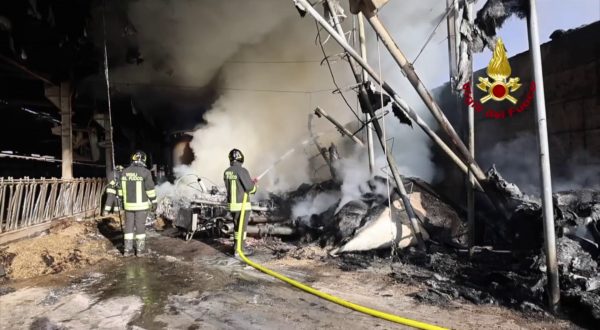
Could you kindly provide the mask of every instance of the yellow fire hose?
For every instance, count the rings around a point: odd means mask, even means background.
[[[244,193],[238,228],[236,235],[236,250],[244,262],[258,270],[274,277],[302,290],[342,306],[379,318],[420,329],[433,330],[448,330],[445,328],[421,322],[391,314],[359,305],[320,291],[285,276],[258,264],[252,261],[245,256],[242,249],[242,229],[244,224],[245,208],[249,194]]]

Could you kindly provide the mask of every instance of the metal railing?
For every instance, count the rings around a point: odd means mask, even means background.
[[[0,178],[0,233],[11,231],[53,220],[73,216],[84,216],[99,209],[101,198],[106,182],[104,178],[84,178],[65,180],[53,178],[49,179],[33,179],[27,178],[16,179],[10,178]]]

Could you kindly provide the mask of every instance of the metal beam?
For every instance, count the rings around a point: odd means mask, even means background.
[[[467,188],[467,221],[469,230],[468,241],[470,248],[476,244],[475,239],[476,235],[475,210],[475,192],[472,183],[476,180],[471,171],[469,170]],[[468,128],[467,139],[467,143],[471,157],[475,160],[475,129],[474,108],[467,106]],[[467,12],[469,23],[472,27],[474,24],[474,2],[467,2],[465,9]],[[473,60],[472,55],[469,51],[469,73],[471,86],[471,90],[473,90]],[[467,44],[463,39],[460,43],[461,47]]]
[[[335,119],[325,112],[322,108],[318,107],[314,110],[314,113],[319,117],[323,117],[330,121],[342,134],[348,137],[354,141],[354,142],[360,146],[364,147],[364,143],[357,137],[354,135],[340,123]]]
[[[552,311],[556,311],[560,300],[560,293],[557,262],[552,194],[552,188],[546,116],[545,97],[542,65],[539,36],[536,4],[536,0],[529,0],[528,31],[530,53],[533,66],[533,74],[537,92],[535,95],[535,110],[537,123],[542,191],[542,206],[544,234],[544,244],[546,259],[547,272],[549,295],[549,307]]]
[[[5,56],[0,54],[0,59],[10,65],[22,71],[31,77],[38,80],[50,85],[57,85],[49,79],[40,74],[35,72],[31,70],[25,66]]]
[[[455,0],[445,0],[449,11],[447,19],[448,31],[448,42],[450,69],[450,87],[452,94],[456,96],[455,103],[459,122],[463,122],[466,114],[466,127],[465,142],[469,150],[470,156],[475,159],[474,118],[474,108],[469,105],[465,106],[456,84],[459,79],[459,70],[460,54],[467,54],[468,58],[468,67],[471,86],[471,90],[473,90],[473,66],[471,54],[466,40],[464,40],[460,32],[466,14],[470,25],[474,24],[473,6],[473,2],[462,2],[462,11],[459,6],[459,2]],[[469,246],[475,246],[475,226],[474,195],[473,183],[475,179],[472,172],[471,171],[465,176],[466,190],[467,220],[469,233],[468,238]]]

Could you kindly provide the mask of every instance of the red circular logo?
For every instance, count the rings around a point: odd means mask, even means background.
[[[496,84],[493,88],[492,90],[492,94],[497,98],[501,98],[505,96],[507,91],[505,86],[500,84]]]

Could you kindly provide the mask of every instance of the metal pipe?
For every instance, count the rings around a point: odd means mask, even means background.
[[[289,236],[295,234],[295,229],[291,227],[283,226],[276,226],[268,224],[262,225],[248,225],[245,232],[249,235],[265,236],[270,235],[274,235]],[[221,228],[221,232],[224,234],[230,234],[234,232],[234,224],[233,223],[229,224],[224,224]]]
[[[537,87],[537,92],[535,96],[537,127],[538,131],[542,190],[542,205],[545,242],[545,248],[549,295],[549,307],[552,311],[556,311],[560,300],[560,292],[557,263],[553,209],[551,176],[547,130],[544,85],[537,17],[536,4],[536,0],[529,0],[528,31],[530,53],[533,66],[533,70],[534,80]]]
[[[467,217],[469,229],[469,245],[474,247],[475,243],[475,192],[472,183],[476,180],[471,171],[468,176],[470,184],[467,185]],[[467,113],[468,117],[468,146],[471,157],[475,160],[475,130],[474,109],[470,108]],[[474,2],[467,2],[467,13],[470,26],[474,26]],[[469,71],[471,86],[471,90],[473,90],[473,63],[472,54],[469,54]]]
[[[320,25],[324,27],[328,32],[346,51],[356,62],[360,64],[375,82],[382,85],[383,89],[391,96],[394,101],[400,108],[403,113],[412,119],[452,160],[464,173],[467,173],[467,167],[463,162],[441,139],[427,124],[424,120],[422,120],[414,110],[410,108],[406,102],[398,96],[392,88],[384,81],[376,73],[354,50],[345,40],[345,38],[341,37],[313,7],[305,0],[292,0],[306,10]],[[478,181],[477,187],[481,192],[483,190]],[[480,181],[485,180],[485,176],[482,178],[476,178]]]
[[[356,143],[362,147],[364,147],[364,143],[362,141],[335,119],[327,114],[322,108],[318,107],[314,110],[315,115],[326,118],[328,120],[344,135],[350,138],[351,139]]]
[[[257,216],[254,212],[255,208],[253,204],[253,212],[250,218],[248,223],[250,224],[271,223],[271,224],[275,223],[279,223],[288,221],[290,219],[283,217],[275,217],[271,216],[267,217],[263,216]]]
[[[366,132],[368,153],[369,165],[369,170],[372,175],[374,171],[375,161],[373,141],[373,126],[370,121],[371,117],[369,113],[365,114],[367,124],[367,128]],[[366,36],[365,31],[364,16],[362,13],[358,13],[358,19],[359,41],[361,57],[363,61],[367,62],[367,57]],[[361,72],[361,78],[363,83],[368,82],[368,74],[364,68],[363,68]]]
[[[289,236],[295,234],[295,229],[290,227],[279,226],[267,225],[258,225],[254,226],[250,225],[247,228],[246,232],[251,235],[265,236],[270,235],[276,235]]]
[[[473,188],[473,184],[476,180],[472,172],[470,170],[468,176],[468,182],[471,184],[467,184],[467,220],[469,231],[468,239],[469,243],[469,247],[475,245],[475,191]],[[475,139],[474,110],[469,107],[467,117],[468,115],[468,131],[467,138],[469,150],[472,157],[475,158]],[[473,84],[472,79],[471,80],[471,84]],[[472,71],[471,74],[472,77]]]

